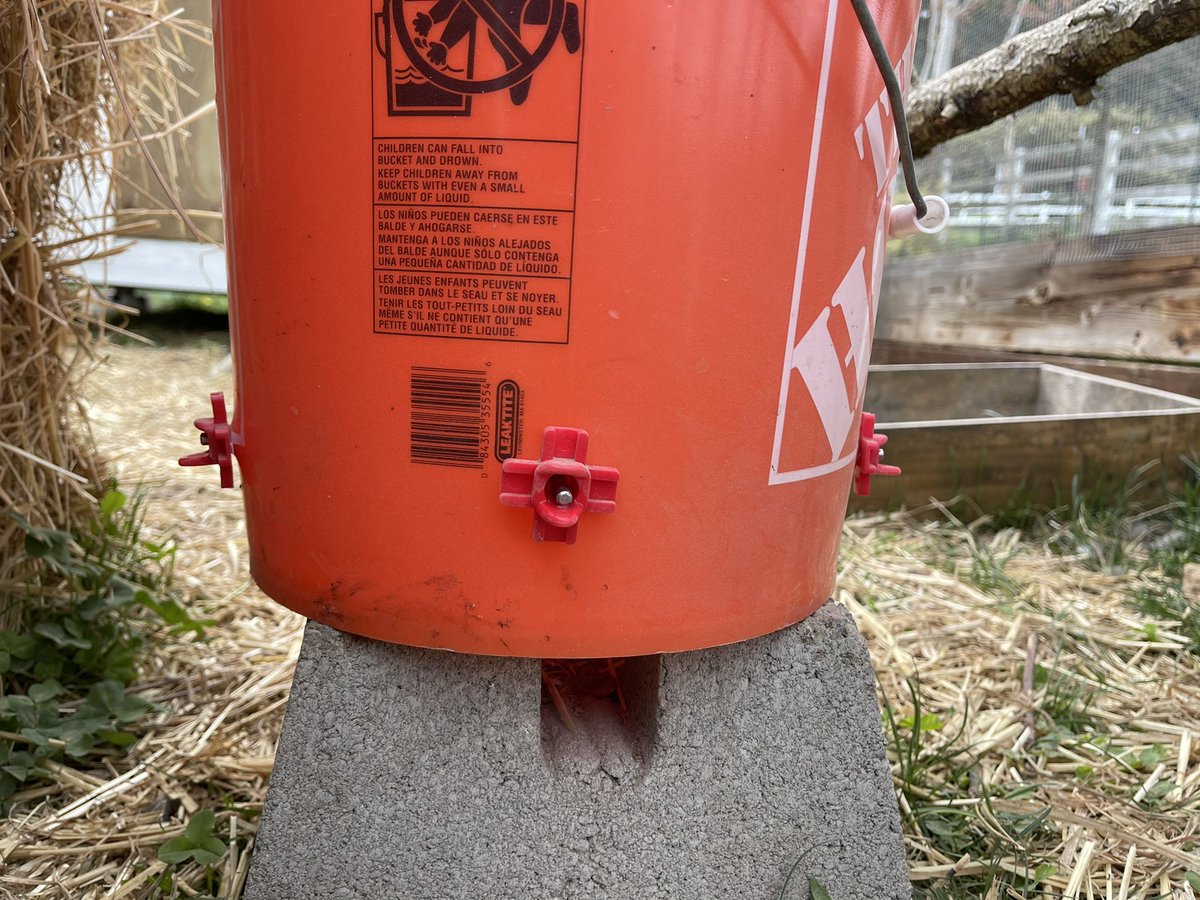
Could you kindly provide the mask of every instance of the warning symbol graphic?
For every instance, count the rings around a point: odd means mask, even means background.
[[[530,95],[535,71],[561,38],[568,53],[578,53],[582,42],[578,4],[567,0],[386,0],[376,19],[376,44],[388,65],[388,115],[470,115],[471,96],[507,90],[513,105],[522,105]]]

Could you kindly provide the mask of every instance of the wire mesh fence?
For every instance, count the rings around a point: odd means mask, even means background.
[[[1091,104],[1079,108],[1070,97],[1053,97],[986,128],[937,147],[919,163],[923,188],[946,197],[953,210],[953,226],[938,239],[943,250],[1029,240],[1083,238],[1162,228],[1200,225],[1200,37],[1160,50],[1103,77]],[[930,79],[1020,33],[1044,24],[1080,5],[1078,0],[924,0],[915,69],[920,79]],[[1114,242],[1072,242],[1076,253],[1087,255]],[[1186,238],[1200,252],[1200,228]]]

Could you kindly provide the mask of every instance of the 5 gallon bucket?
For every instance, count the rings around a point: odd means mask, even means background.
[[[757,636],[799,621],[830,597],[859,424],[897,153],[884,85],[848,0],[758,0],[722,5],[649,0],[260,0],[216,2],[216,35],[238,397],[229,436],[241,467],[255,580],[277,601],[332,627],[393,642],[476,653],[538,657],[624,656],[707,647]],[[918,0],[876,1],[871,6],[892,61],[907,78]]]

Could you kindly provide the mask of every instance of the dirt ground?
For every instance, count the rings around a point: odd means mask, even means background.
[[[1051,551],[1012,530],[988,533],[958,525],[882,518],[854,520],[846,527],[839,594],[868,637],[885,705],[885,726],[916,889],[921,897],[1194,898],[1200,890],[1200,756],[1192,739],[1200,730],[1200,641],[1184,605],[1147,608],[1141,597],[1182,598],[1177,580],[1153,571],[1104,572],[1091,564],[1085,540],[1076,554]],[[0,890],[10,896],[71,897],[240,896],[303,621],[266,599],[249,581],[240,492],[219,490],[214,469],[179,469],[175,458],[199,447],[190,420],[206,413],[208,391],[233,389],[223,343],[195,340],[167,347],[113,346],[88,384],[87,411],[98,443],[126,490],[142,485],[150,530],[178,538],[177,577],[216,621],[203,642],[181,637],[163,648],[134,689],[162,705],[125,761],[59,767],[58,783],[22,798],[0,840]],[[217,833],[232,849],[213,867],[163,864],[156,852],[199,808],[217,811]]]

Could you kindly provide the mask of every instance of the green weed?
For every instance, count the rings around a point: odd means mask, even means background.
[[[1200,561],[1200,462],[1193,458],[1180,460],[1189,473],[1181,490],[1170,494],[1166,503],[1158,509],[1151,511],[1150,520],[1157,527],[1152,529],[1147,543],[1149,563],[1171,578],[1180,578],[1184,564]]]
[[[1190,640],[1187,650],[1194,653],[1200,653],[1200,609],[1185,597],[1179,583],[1171,580],[1148,580],[1134,589],[1134,602],[1138,610],[1150,618],[1179,622],[1179,632]],[[1153,642],[1157,637],[1157,627],[1147,622],[1145,637]]]
[[[215,814],[212,810],[201,810],[191,817],[183,834],[164,843],[158,850],[158,858],[162,861],[174,865],[194,861],[204,866],[210,866],[222,859],[228,849],[226,844],[214,834]]]
[[[968,578],[982,593],[997,594],[1014,601],[1021,592],[1021,586],[1006,571],[1005,566],[1011,554],[997,553],[991,548],[978,541],[971,541],[969,545],[971,553],[971,563]]]
[[[1057,658],[1052,666],[1035,665],[1033,672],[1033,687],[1042,692],[1037,708],[1039,745],[1051,742],[1055,744],[1074,741],[1081,735],[1093,735],[1100,729],[1097,719],[1090,714],[1090,709],[1099,691],[1103,690],[1103,686],[1098,687],[1076,674],[1059,668]]]
[[[20,516],[9,513],[25,533],[25,553],[35,564],[36,578],[19,601],[29,612],[29,625],[20,631],[0,631],[0,804],[5,802],[27,784],[50,776],[46,765],[62,759],[118,754],[137,739],[132,727],[154,707],[126,689],[137,678],[139,657],[154,634],[164,631],[203,633],[206,622],[195,619],[171,589],[175,545],[148,541],[141,537],[143,521],[139,504],[115,489],[101,497],[95,526],[80,535],[33,526]]]
[[[1156,485],[1151,466],[1144,467],[1119,480],[1085,486],[1077,477],[1066,500],[1053,508],[1024,505],[1021,498],[970,528],[972,546],[981,545],[974,533],[1019,527],[1028,538],[1042,541],[1046,547],[1095,571],[1142,576],[1133,590],[1132,605],[1150,618],[1180,623],[1180,632],[1190,639],[1189,651],[1200,652],[1200,610],[1183,595],[1181,581],[1184,565],[1200,561],[1200,463],[1193,457],[1179,459],[1186,475],[1180,487],[1170,491],[1161,481]],[[977,550],[970,576],[981,589],[1007,594],[1002,581],[1002,561],[991,560]],[[1156,640],[1157,624],[1147,622],[1143,637]],[[1147,497],[1157,498],[1155,505],[1148,505]]]
[[[1048,859],[1036,859],[1026,848],[1031,838],[1046,830],[1048,810],[1032,815],[1019,815],[996,808],[992,801],[1021,799],[1029,790],[1027,784],[997,792],[983,784],[978,770],[979,756],[963,740],[971,711],[951,715],[959,724],[951,731],[944,716],[928,709],[919,680],[910,679],[907,684],[912,710],[901,714],[883,693],[882,710],[884,729],[892,760],[897,766],[897,784],[906,833],[952,860],[968,856],[985,864],[982,872],[942,880],[914,883],[914,896],[920,900],[945,900],[983,897],[995,883],[1005,897],[1042,897],[1040,883],[1055,872]],[[1027,866],[1020,875],[997,865],[999,859],[1022,859]]]

